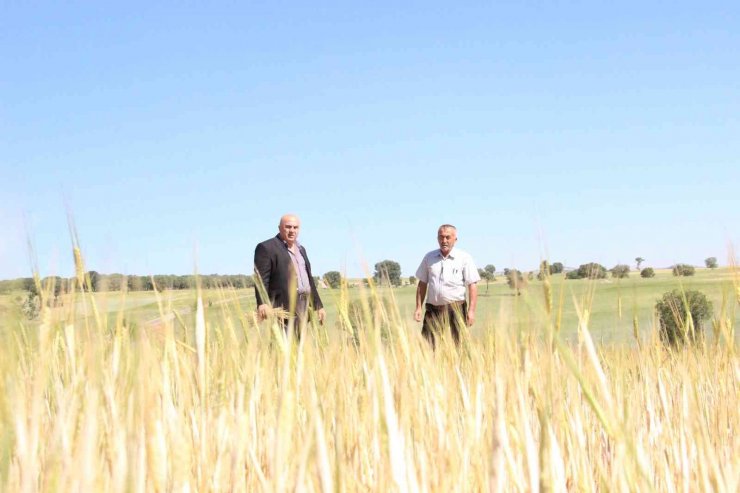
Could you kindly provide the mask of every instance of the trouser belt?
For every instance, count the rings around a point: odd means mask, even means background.
[[[451,308],[461,308],[465,305],[465,301],[456,301],[443,305],[435,305],[428,303],[425,306],[427,310],[434,311],[443,311],[447,310]]]

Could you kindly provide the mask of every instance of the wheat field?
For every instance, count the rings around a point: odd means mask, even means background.
[[[0,491],[51,491],[176,492],[199,491],[710,491],[737,492],[740,487],[740,362],[736,354],[734,308],[740,301],[740,285],[736,271],[733,296],[712,322],[719,336],[688,348],[663,348],[654,327],[632,344],[595,346],[589,331],[589,296],[557,301],[544,282],[542,316],[523,324],[513,312],[502,311],[485,326],[482,337],[466,337],[458,348],[445,338],[433,352],[391,301],[381,301],[373,284],[351,305],[343,288],[336,301],[340,330],[330,336],[325,327],[310,324],[299,341],[286,336],[275,320],[259,323],[241,308],[234,289],[220,290],[220,302],[209,307],[196,292],[192,317],[169,316],[167,293],[158,295],[162,323],[154,329],[129,324],[123,308],[113,322],[100,315],[82,273],[63,308],[42,308],[40,325],[4,333],[0,373]],[[568,302],[575,306],[579,317],[577,341],[562,339],[557,315]],[[92,315],[80,319],[79,310]]]

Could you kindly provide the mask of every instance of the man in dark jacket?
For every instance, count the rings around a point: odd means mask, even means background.
[[[297,318],[296,323],[299,328],[297,334],[300,334],[300,327],[305,323],[310,305],[316,312],[319,322],[323,324],[325,317],[325,312],[314,281],[305,248],[297,242],[301,222],[297,216],[288,213],[280,219],[278,235],[256,245],[254,259],[256,280],[255,289],[259,317],[261,321],[267,318],[272,308],[280,308],[288,312],[290,318]]]

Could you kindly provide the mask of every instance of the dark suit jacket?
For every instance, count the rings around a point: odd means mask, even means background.
[[[258,279],[255,285],[256,300],[258,306],[265,303],[269,303],[274,307],[279,307],[288,310],[291,296],[290,289],[291,285],[295,286],[295,275],[293,262],[290,257],[287,247],[277,234],[276,236],[257,245],[254,256],[255,273],[262,281],[269,301],[264,299],[259,290]],[[300,252],[305,261],[311,292],[311,303],[314,309],[319,309],[323,307],[311,271],[311,267],[304,247],[300,245]]]

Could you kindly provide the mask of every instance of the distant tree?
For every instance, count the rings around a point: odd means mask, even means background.
[[[505,269],[506,274],[507,284],[511,289],[515,290],[517,296],[521,294],[521,289],[526,287],[527,283],[522,274],[519,270],[515,269]]]
[[[635,258],[636,266],[636,268],[639,272],[641,264],[646,260],[643,258],[638,256],[638,257]]]
[[[484,267],[485,272],[486,272],[491,275],[491,280],[495,282],[495,274],[496,268],[493,264],[489,264]]]
[[[494,280],[494,276],[486,270],[484,269],[480,269],[479,267],[478,272],[480,278],[486,282],[486,293],[488,293],[489,286],[490,280]]]
[[[128,275],[127,278],[127,287],[129,291],[140,291],[144,289],[144,279],[142,276],[132,275]]]
[[[375,264],[375,268],[374,279],[379,282],[387,277],[391,285],[396,286],[400,286],[401,282],[401,268],[399,263],[392,260],[384,260]]]
[[[629,276],[630,267],[625,264],[617,264],[610,270],[612,277],[617,278],[625,278]]]
[[[417,279],[416,280],[415,276],[410,276],[408,280],[410,285],[416,285]]]
[[[41,280],[41,285],[44,292],[48,293],[50,292],[53,297],[56,298],[63,292],[65,281],[66,280],[58,276],[49,276]]]
[[[99,284],[101,290],[110,291],[120,291],[124,285],[128,282],[122,274],[115,273],[110,275],[101,276],[101,280]]]
[[[660,336],[662,341],[667,344],[674,345],[697,340],[703,334],[703,321],[711,317],[712,313],[712,304],[703,293],[693,290],[683,292],[677,289],[667,293],[656,303],[655,308],[660,324]]]
[[[695,269],[693,266],[686,264],[677,264],[672,267],[672,272],[674,276],[693,276],[695,273]]]
[[[601,279],[606,277],[607,273],[607,269],[603,266],[597,263],[592,262],[587,264],[581,264],[577,270],[571,271],[566,274],[566,279]]]
[[[547,260],[542,260],[539,267],[539,271],[537,275],[537,279],[541,281],[545,279],[546,277],[552,273],[552,266],[550,266]]]
[[[324,280],[330,288],[335,289],[340,287],[342,278],[340,272],[336,271],[330,271],[324,274]]]
[[[33,295],[37,295],[38,291],[36,282],[34,278],[23,278],[21,283],[22,287],[23,290],[27,291]]]
[[[537,281],[544,281],[547,276],[554,274],[558,274],[563,272],[563,266],[560,262],[556,262],[551,265],[547,260],[543,260],[540,264],[540,270],[537,274]]]
[[[710,269],[714,269],[718,267],[717,257],[710,257],[705,259],[705,263],[706,267]]]
[[[640,274],[642,278],[651,278],[655,276],[655,272],[653,268],[652,267],[648,267],[641,270]]]
[[[97,292],[101,290],[101,278],[100,274],[96,271],[87,271],[87,278],[89,279],[91,291]]]
[[[140,291],[150,291],[153,289],[152,284],[151,277],[146,275],[136,276],[139,280],[138,282],[134,281],[134,285],[138,284]],[[132,289],[131,284],[128,289]]]
[[[186,289],[191,289],[196,287],[196,277],[193,275],[185,275],[181,276],[175,276],[173,284],[173,289],[183,290]]]

